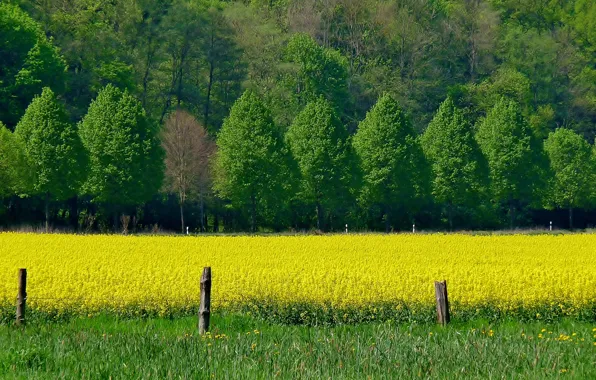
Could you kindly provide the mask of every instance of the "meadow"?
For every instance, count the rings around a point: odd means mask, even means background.
[[[405,378],[592,378],[596,377],[596,234],[539,235],[449,235],[435,234],[291,236],[218,236],[200,237],[0,234],[0,378],[59,378]],[[204,266],[213,267],[213,303],[211,332],[199,335],[196,315],[199,303],[199,281]],[[446,326],[436,325],[433,281],[446,279],[448,284],[453,322]],[[13,327],[18,268],[28,268],[27,325]]]
[[[479,236],[434,234],[294,236],[254,237],[247,236],[229,237],[101,236],[46,235],[3,233],[0,237],[0,300],[2,321],[10,324],[14,314],[14,301],[17,291],[17,269],[28,268],[28,312],[30,317],[56,320],[101,314],[135,317],[181,317],[195,314],[199,303],[199,280],[204,266],[211,266],[213,273],[213,308],[215,312],[227,311],[260,317],[269,321],[293,324],[328,325],[377,321],[430,322],[434,317],[434,280],[447,280],[453,319],[462,321],[477,318],[551,321],[564,317],[587,321],[596,320],[596,234]]]
[[[464,378],[526,378],[530,379],[561,378],[588,379],[596,377],[596,325],[567,319],[552,323],[535,322],[525,323],[503,321],[496,323],[479,320],[462,324],[455,322],[446,327],[430,324],[413,324],[379,323],[322,327],[271,324],[249,317],[217,313],[214,317],[214,328],[209,335],[201,336],[196,333],[196,318],[130,320],[111,317],[77,318],[66,323],[30,325],[21,330],[0,325],[0,377],[24,379],[125,379],[132,378],[241,379],[304,378],[361,379],[434,378],[441,379]]]

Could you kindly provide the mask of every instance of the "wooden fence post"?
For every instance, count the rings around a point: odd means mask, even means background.
[[[447,282],[445,281],[439,282],[435,281],[435,292],[437,304],[437,320],[439,324],[445,325],[450,322],[449,305],[447,289]]]
[[[200,285],[200,300],[199,319],[198,328],[201,335],[209,331],[210,316],[211,294],[212,277],[211,276],[211,267],[205,267],[201,278]]]
[[[16,310],[16,325],[20,326],[25,324],[25,319],[26,301],[27,295],[26,291],[27,271],[26,269],[20,268],[18,275],[18,290]]]

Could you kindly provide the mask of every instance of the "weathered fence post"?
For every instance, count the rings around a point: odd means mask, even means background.
[[[20,326],[25,324],[25,319],[26,301],[27,295],[26,291],[27,273],[26,269],[20,268],[18,274],[18,290],[16,310],[16,325]]]
[[[450,322],[449,305],[447,289],[447,285],[446,281],[439,282],[435,280],[435,292],[437,304],[437,320],[439,324],[445,325]]]
[[[211,272],[211,267],[205,267],[201,278],[200,287],[201,294],[200,295],[199,324],[198,322],[199,333],[203,334],[209,331],[210,316],[211,294],[211,287],[212,283]]]

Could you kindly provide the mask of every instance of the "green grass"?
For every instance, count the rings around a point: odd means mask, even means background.
[[[549,377],[596,378],[596,325],[584,322],[563,320],[554,324],[509,322],[491,323],[480,320],[443,327],[432,324],[401,324],[385,323],[319,327],[276,325],[242,315],[214,315],[211,335],[203,338],[196,333],[196,318],[168,319],[118,319],[112,316],[103,316],[87,319],[73,319],[66,323],[31,324],[24,328],[0,325],[0,377],[29,379],[40,378],[238,378],[410,378],[414,377],[451,378],[456,377],[481,378],[545,378]],[[559,342],[562,333],[568,339]]]

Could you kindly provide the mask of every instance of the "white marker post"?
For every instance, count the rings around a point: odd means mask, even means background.
[[[348,224],[346,224],[345,227],[345,232],[347,235],[348,231]]]
[[[550,224],[549,229],[552,233],[552,221],[550,221]]]
[[[416,233],[415,223],[414,225],[413,223],[412,232],[412,233]]]
[[[187,225],[186,230],[187,235],[189,235],[189,228]]]

